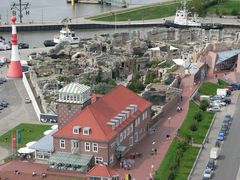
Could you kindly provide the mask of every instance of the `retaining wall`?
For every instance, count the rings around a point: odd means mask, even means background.
[[[39,120],[40,120],[40,116],[41,112],[39,108],[38,104],[33,93],[30,85],[28,81],[27,74],[29,73],[25,72],[27,73],[23,73],[23,77],[22,80],[26,90],[30,99],[31,99],[33,107],[37,115],[38,119]]]

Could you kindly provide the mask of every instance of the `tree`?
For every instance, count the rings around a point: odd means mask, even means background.
[[[140,78],[141,78],[139,74],[134,74],[132,79],[131,82],[128,83],[127,87],[131,90],[137,93],[140,93],[143,89],[144,91],[145,86],[143,84],[140,80]]]
[[[114,86],[112,86],[104,82],[103,83],[99,83],[92,88],[92,92],[95,93],[102,94],[106,94],[111,91]]]
[[[146,76],[144,84],[146,85],[152,83],[153,82],[155,78],[155,74],[152,72],[148,72]]]
[[[194,119],[198,122],[202,121],[203,117],[201,112],[199,111],[194,114]]]
[[[192,123],[189,128],[190,128],[191,131],[197,131],[197,127],[196,123]]]
[[[102,72],[103,74],[102,69],[100,66],[98,69],[98,72],[96,78],[96,83],[98,83],[102,82]]]

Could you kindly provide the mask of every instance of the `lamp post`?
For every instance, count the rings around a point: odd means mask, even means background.
[[[169,117],[168,120],[168,137],[170,137],[170,127],[171,121],[171,117]]]
[[[116,33],[117,26],[116,25],[116,12],[111,12],[111,13],[114,17],[114,25],[115,29],[114,32]]]

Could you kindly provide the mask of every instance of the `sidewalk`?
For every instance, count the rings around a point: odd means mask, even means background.
[[[188,86],[188,80],[183,78],[183,92],[182,97],[183,95],[183,100],[180,104],[184,111],[180,112],[176,112],[175,107],[173,107],[171,112],[167,112],[164,122],[160,124],[160,123],[156,125],[156,131],[152,134],[147,135],[137,146],[128,153],[129,155],[133,152],[138,152],[144,155],[140,158],[136,158],[131,170],[124,170],[119,168],[119,165],[117,165],[117,170],[122,176],[127,173],[131,174],[133,179],[138,180],[145,180],[149,177],[150,173],[154,173],[158,168],[168,149],[171,143],[182,123],[188,111],[189,99],[190,95],[193,93],[196,88],[192,88]],[[157,148],[157,155],[151,155],[152,148]],[[170,134],[170,139],[167,139],[165,135]]]
[[[195,168],[192,175],[191,179],[194,180],[201,180],[203,176],[203,174],[209,159],[210,153],[211,148],[215,146],[215,144],[219,130],[221,129],[222,121],[225,113],[233,115],[234,111],[235,113],[235,108],[236,102],[240,93],[239,91],[235,91],[233,95],[231,96],[232,104],[231,104],[224,108],[224,109],[222,112],[216,113],[216,117],[212,127],[210,133],[208,137],[209,139],[209,143],[207,143],[204,145],[204,149],[202,151],[198,160]]]

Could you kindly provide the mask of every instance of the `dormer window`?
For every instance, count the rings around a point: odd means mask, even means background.
[[[89,135],[90,131],[90,128],[88,127],[84,127],[83,130],[83,135]]]
[[[79,134],[80,132],[81,127],[79,126],[74,126],[73,129],[73,134]]]

